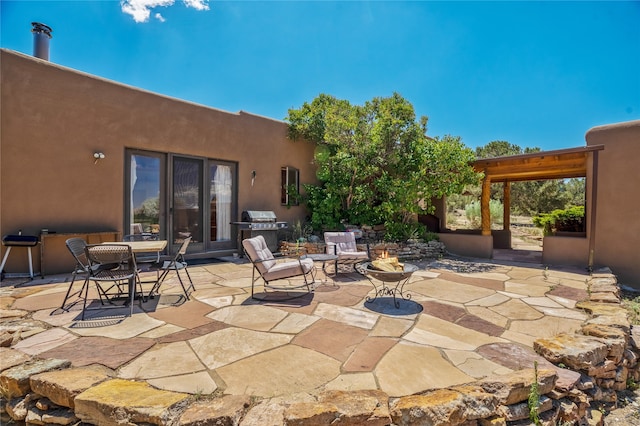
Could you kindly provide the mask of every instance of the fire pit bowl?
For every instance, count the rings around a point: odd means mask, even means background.
[[[400,303],[397,297],[406,300],[410,300],[412,295],[403,293],[404,287],[413,273],[419,269],[416,265],[404,263],[404,271],[385,271],[374,268],[372,262],[366,262],[361,265],[360,269],[364,275],[370,282],[373,285],[375,294],[374,297],[367,296],[365,300],[369,303],[375,301],[378,297],[387,296],[393,296],[393,303],[396,308],[400,308]],[[372,278],[382,282],[382,286],[378,287]],[[395,286],[387,283],[395,283]]]
[[[396,282],[408,279],[414,272],[418,270],[418,266],[411,264],[404,264],[404,270],[391,272],[378,269],[374,268],[371,262],[367,262],[362,264],[360,269],[363,271],[365,275],[368,275],[380,281],[387,282]]]

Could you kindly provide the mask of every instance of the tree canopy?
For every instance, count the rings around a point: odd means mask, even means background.
[[[290,109],[286,119],[289,124],[288,137],[293,140],[304,140],[316,144],[315,161],[319,185],[306,184],[304,199],[311,212],[311,221],[316,229],[323,228],[339,229],[342,221],[353,224],[408,223],[417,214],[432,210],[430,199],[461,191],[465,184],[478,183],[478,176],[469,163],[474,159],[473,151],[463,145],[459,137],[430,138],[426,136],[428,117],[416,118],[413,105],[395,92],[391,97],[377,97],[360,106],[322,93],[310,103],[305,102],[299,109]]]
[[[500,157],[503,156],[508,156],[532,153],[541,151],[540,147],[525,147],[524,149],[518,145],[510,143],[506,141],[496,140],[497,141],[492,141],[483,146],[476,147],[476,157],[479,159]]]

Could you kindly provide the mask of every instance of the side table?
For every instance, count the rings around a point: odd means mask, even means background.
[[[322,269],[324,276],[323,282],[327,281],[328,274],[326,270],[326,266],[327,262],[334,262],[338,259],[337,255],[321,253],[317,254],[309,254],[305,256],[311,259],[316,263],[322,262]],[[334,284],[335,286],[335,281]]]

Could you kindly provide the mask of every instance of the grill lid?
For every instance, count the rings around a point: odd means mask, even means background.
[[[276,214],[272,211],[262,211],[248,210],[242,212],[241,220],[244,222],[276,222]]]

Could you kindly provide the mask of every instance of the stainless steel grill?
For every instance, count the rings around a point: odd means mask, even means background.
[[[254,237],[258,235],[263,235],[268,246],[271,251],[277,251],[278,247],[277,231],[281,229],[285,229],[289,226],[287,222],[278,222],[275,213],[271,211],[246,210],[241,213],[241,221],[231,223],[238,226],[238,249],[241,249],[242,245],[241,243],[243,239]]]

